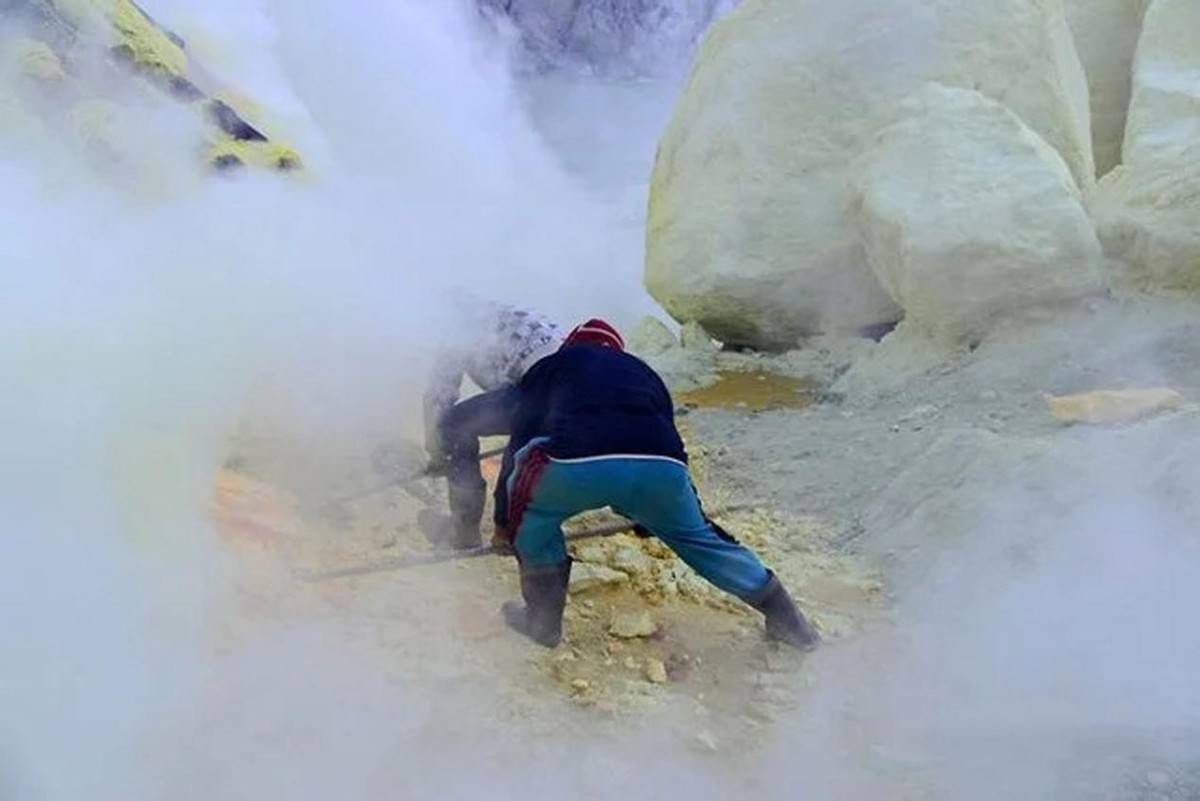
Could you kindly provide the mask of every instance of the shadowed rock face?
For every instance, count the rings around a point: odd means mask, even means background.
[[[515,27],[533,69],[578,68],[609,74],[653,74],[667,70],[686,58],[694,44],[715,17],[735,4],[737,0],[477,0],[484,14]]]

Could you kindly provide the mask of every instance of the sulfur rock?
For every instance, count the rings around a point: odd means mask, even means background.
[[[1123,147],[1123,163],[1100,182],[1090,200],[1096,225],[1106,252],[1119,267],[1118,275],[1137,287],[1179,289],[1200,293],[1200,171],[1200,57],[1196,34],[1200,29],[1200,5],[1193,0],[1156,0],[1146,13],[1134,63],[1131,97]]]
[[[624,545],[614,550],[609,563],[611,567],[629,574],[633,576],[649,574],[652,570],[654,561],[645,551],[634,545]]]
[[[1047,402],[1055,419],[1064,424],[1082,423],[1087,424],[1115,424],[1131,422],[1162,411],[1178,408],[1184,399],[1178,392],[1167,388],[1135,389],[1097,391],[1068,396],[1047,396]]]
[[[1003,317],[1096,294],[1105,288],[1102,249],[1070,171],[1060,155],[1008,108],[975,91],[930,84],[901,104],[902,121],[883,130],[862,160],[852,208],[871,267],[882,285],[904,313],[905,326],[953,343],[976,341]]]
[[[607,587],[612,587],[627,583],[630,579],[625,573],[600,565],[582,563],[574,566],[569,580],[569,591],[573,594],[579,594]]]
[[[663,322],[656,318],[648,316],[641,320],[628,338],[628,349],[632,352],[642,355],[655,355],[665,353],[678,347],[679,343],[675,335]]]
[[[645,664],[644,671],[647,680],[654,684],[665,684],[668,680],[668,676],[666,668],[663,662],[655,658],[648,658]]]
[[[658,631],[658,627],[647,610],[641,610],[636,612],[619,612],[615,614],[609,628],[609,634],[622,639],[635,639],[653,636]]]
[[[708,32],[657,152],[648,209],[645,278],[649,291],[677,321],[699,323],[722,343],[774,350],[791,348],[801,337],[896,322],[901,312],[873,274],[848,211],[854,164],[881,129],[901,119],[900,101],[930,81],[976,91],[1005,105],[1060,156],[1079,188],[1094,184],[1087,83],[1061,3],[1032,0],[876,0],[861,14],[858,3],[832,4],[815,0],[746,0]]]

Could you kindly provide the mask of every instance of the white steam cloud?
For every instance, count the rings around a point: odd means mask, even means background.
[[[1198,756],[1200,641],[1191,614],[1200,606],[1195,453],[1169,429],[1157,442],[1172,453],[1169,470],[1146,471],[1161,455],[1103,440],[1068,464],[1124,458],[1122,469],[1082,478],[1041,464],[1033,478],[1011,473],[961,518],[971,536],[946,548],[899,597],[895,625],[817,654],[802,710],[771,732],[763,755],[742,757],[682,754],[661,731],[592,732],[593,717],[542,698],[564,730],[526,732],[527,719],[496,720],[491,687],[469,687],[404,672],[336,635],[372,622],[321,618],[298,630],[282,627],[220,661],[214,624],[234,587],[207,521],[213,481],[234,430],[248,417],[318,451],[331,440],[381,431],[412,434],[428,349],[447,316],[442,290],[459,285],[571,319],[601,313],[627,324],[651,308],[641,289],[640,186],[612,196],[584,189],[532,127],[498,46],[464,0],[332,3],[159,0],[149,11],[185,35],[200,58],[271,111],[270,131],[295,143],[310,166],[309,177],[245,176],[200,180],[187,169],[187,152],[172,137],[187,129],[169,104],[151,114],[144,140],[164,148],[155,163],[168,172],[150,195],[94,171],[55,142],[0,154],[0,330],[3,544],[0,574],[0,791],[2,801],[309,799],[620,797],[871,798],[1119,798],[1125,764],[1076,779],[1105,748],[1178,764]],[[431,637],[412,646],[443,660],[471,658],[473,645]],[[413,591],[381,614],[438,617],[437,603]]]
[[[204,4],[164,3],[150,12],[185,33],[201,60],[270,110],[270,131],[297,144],[310,167],[309,176],[199,179],[190,142],[196,132],[170,102],[138,111],[139,140],[155,148],[153,187],[101,170],[55,135],[0,154],[0,212],[7,226],[0,244],[0,359],[7,387],[0,404],[5,453],[0,475],[6,522],[0,582],[0,796],[7,801],[82,799],[296,797],[393,797],[394,785],[371,790],[368,770],[357,788],[343,783],[367,766],[338,753],[341,769],[304,770],[348,729],[407,738],[428,721],[416,690],[382,703],[353,657],[321,659],[318,634],[275,649],[217,681],[206,675],[215,618],[231,587],[208,524],[213,480],[235,429],[248,415],[313,446],[345,432],[413,430],[423,370],[443,316],[442,289],[459,286],[543,309],[568,321],[583,314],[609,314],[627,323],[649,306],[640,293],[640,238],[636,218],[577,189],[528,125],[495,44],[482,37],[469,3]],[[204,718],[207,687],[230,685],[235,697],[218,699],[223,717],[248,704],[247,721],[226,728],[234,754],[210,739],[171,743]],[[313,741],[253,751],[258,737],[302,738],[309,730]],[[382,738],[373,753],[381,763],[395,752]],[[315,686],[298,710],[299,687]],[[348,686],[359,706],[338,700]]]

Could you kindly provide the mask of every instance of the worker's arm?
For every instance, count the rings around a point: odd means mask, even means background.
[[[550,391],[554,357],[547,357],[532,368],[514,390],[511,435],[503,457],[501,468],[494,494],[494,521],[498,533],[509,531],[510,522],[509,515],[507,484],[515,468],[515,456],[517,452],[535,438],[542,434],[548,407],[548,395]],[[510,531],[511,536],[515,536],[516,531]]]

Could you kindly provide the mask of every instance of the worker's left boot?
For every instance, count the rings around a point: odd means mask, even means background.
[[[418,514],[418,527],[432,545],[438,548],[449,548],[462,550],[480,547],[482,543],[480,528],[485,504],[485,487],[475,488],[456,487],[453,483],[449,488],[449,498],[450,514],[448,515],[429,509],[423,510]]]
[[[753,598],[748,600],[751,606],[764,614],[767,638],[773,641],[782,642],[802,650],[808,651],[816,648],[820,641],[820,636],[815,628],[800,611],[785,588],[773,572],[769,572],[768,584]]]
[[[561,564],[529,567],[522,565],[520,569],[521,590],[525,603],[507,602],[502,607],[502,613],[508,626],[547,648],[552,648],[558,645],[562,637],[562,618],[567,596],[571,564],[569,559]]]
[[[482,543],[480,528],[486,497],[486,484],[474,485],[465,485],[450,483],[448,489],[452,528],[449,539],[450,546],[456,549],[478,548]]]

